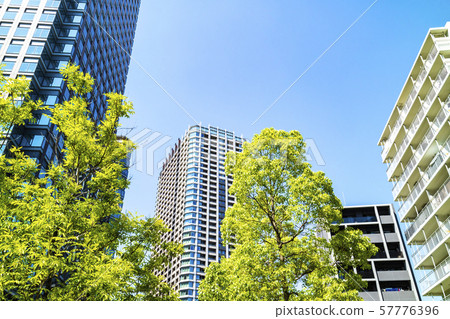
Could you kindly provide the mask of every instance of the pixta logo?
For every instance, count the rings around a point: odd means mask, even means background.
[[[314,163],[318,166],[325,166],[326,164],[314,140],[315,139],[305,139],[306,147],[306,151],[305,155],[306,159],[310,164],[314,164]]]
[[[266,159],[275,160],[293,164],[291,165],[299,164],[304,161],[305,161],[313,165],[321,166],[325,166],[326,164],[314,140],[315,139],[306,139],[301,142],[297,139],[285,138],[277,138],[273,139],[270,138],[266,139],[260,139],[250,144],[246,144],[245,146],[250,153],[249,161],[255,160],[259,161],[260,160],[264,162]],[[234,161],[235,157],[231,157],[229,161]],[[302,153],[302,157],[298,155]]]
[[[167,136],[162,133],[146,128],[134,134],[128,134],[128,138],[134,143],[136,144],[136,148],[131,157],[131,166],[140,172],[145,173],[151,176],[155,175],[155,166],[157,170],[161,169],[166,157],[170,152],[172,148],[168,143],[172,140],[172,136]]]

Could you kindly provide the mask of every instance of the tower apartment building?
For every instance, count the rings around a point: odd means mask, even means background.
[[[368,284],[364,291],[360,292],[360,296],[366,301],[411,301],[420,300],[420,296],[408,258],[405,246],[401,236],[400,229],[392,205],[371,205],[367,206],[346,206],[342,211],[343,221],[339,227],[343,229],[350,227],[361,230],[365,236],[369,237],[372,243],[378,247],[378,253],[368,260],[372,268],[368,270],[353,269],[355,272],[359,273]]]
[[[229,257],[230,247],[223,245],[220,230],[221,223],[227,208],[233,205],[235,198],[227,193],[232,183],[232,177],[225,174],[224,164],[227,151],[241,152],[244,138],[236,136],[233,132],[209,126],[196,125],[190,127],[183,138],[179,140],[166,160],[159,177],[158,191],[156,209],[156,215],[173,231],[165,234],[162,240],[182,243],[184,248],[182,256],[172,261],[172,265],[162,273],[170,285],[179,291],[181,300],[190,301],[197,299],[199,282],[204,278],[205,268],[212,262],[219,262],[221,258]]]
[[[32,98],[41,100],[50,107],[70,98],[70,94],[59,72],[60,68],[69,62],[79,65],[81,71],[90,73],[96,80],[93,92],[86,97],[90,102],[91,117],[98,123],[102,120],[106,111],[106,98],[103,94],[109,92],[124,92],[140,4],[140,0],[0,0],[0,63],[4,65],[4,75],[14,78],[21,74],[31,80]],[[10,143],[21,147],[26,154],[33,158],[45,169],[51,163],[60,159],[64,138],[44,114],[52,111],[35,112],[36,122],[14,128],[10,137]]]
[[[398,99],[380,138],[379,143],[382,148],[382,161],[387,164],[387,178],[393,185],[392,193],[394,198],[400,205],[398,216],[406,225],[405,237],[412,250],[412,262],[419,275],[419,286],[423,296],[439,296],[446,300],[450,300],[450,202],[449,198],[450,188],[450,126],[449,122],[450,106],[450,82],[449,78],[450,64],[450,39],[449,35],[450,21],[443,27],[430,29],[408,76]]]

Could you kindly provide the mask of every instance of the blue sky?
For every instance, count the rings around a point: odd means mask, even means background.
[[[389,203],[393,201],[391,191],[392,185],[386,181],[386,168],[381,162],[380,149],[377,142],[429,28],[444,26],[449,19],[450,1],[446,0],[379,0],[256,124],[252,125],[255,119],[372,4],[374,0],[317,1],[305,0],[239,0],[217,1],[195,0],[142,1],[131,66],[129,71],[126,94],[134,104],[136,114],[123,122],[123,132],[131,137],[146,129],[151,130],[147,136],[158,131],[161,144],[148,158],[143,157],[142,164],[153,166],[153,175],[135,167],[130,170],[131,186],[125,197],[124,209],[148,216],[154,216],[158,176],[157,163],[164,159],[166,152],[184,133],[188,126],[196,123],[151,78],[155,79],[196,121],[230,130],[249,138],[266,127],[287,130],[298,130],[305,138],[314,141],[326,165],[320,166],[313,160],[315,170],[322,170],[332,179],[336,195],[348,205]],[[148,145],[156,145],[157,139]]]

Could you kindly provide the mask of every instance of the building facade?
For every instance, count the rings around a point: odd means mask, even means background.
[[[160,273],[173,288],[179,291],[181,300],[190,301],[197,299],[199,282],[204,278],[205,268],[212,262],[219,262],[221,258],[229,257],[230,247],[223,245],[220,230],[221,222],[225,215],[226,209],[234,204],[234,196],[228,195],[228,190],[232,183],[232,177],[225,175],[224,165],[226,152],[231,151],[238,152],[242,151],[243,138],[237,136],[232,132],[209,126],[196,125],[190,127],[183,138],[176,145],[167,159],[160,174],[159,179],[156,209],[156,216],[164,221],[172,231],[164,235],[163,240],[182,243],[184,248],[182,256],[172,261],[171,267]]]
[[[70,98],[70,93],[58,70],[69,62],[79,65],[81,71],[90,73],[96,80],[93,92],[87,95],[92,117],[97,123],[104,117],[106,110],[106,98],[103,94],[109,92],[124,92],[140,4],[139,0],[0,0],[0,61],[4,66],[4,74],[13,78],[22,75],[31,80],[32,98],[41,100],[50,107]],[[42,111],[35,114],[36,122],[14,128],[10,137],[11,143],[22,147],[25,153],[36,160],[44,170],[51,162],[60,160],[64,138],[44,114],[52,111]]]
[[[406,251],[405,245],[402,239],[399,226],[392,205],[371,205],[367,206],[346,206],[342,211],[343,221],[340,226],[340,230],[349,227],[361,230],[365,236],[369,237],[372,243],[378,247],[378,253],[368,260],[372,268],[368,270],[353,269],[355,272],[359,273],[368,284],[367,288],[360,292],[360,296],[366,301],[411,301],[420,300],[420,295],[418,291],[414,276]],[[328,237],[333,235],[328,234]]]
[[[378,144],[382,147],[382,161],[387,164],[387,177],[393,184],[393,198],[401,204],[397,214],[401,221],[406,223],[405,237],[412,250],[412,262],[419,275],[419,286],[423,296],[439,296],[446,300],[450,300],[450,202],[449,198],[450,188],[450,126],[449,122],[450,106],[450,82],[449,78],[450,64],[450,39],[449,35],[450,21],[444,27],[430,29],[420,50],[382,134]]]

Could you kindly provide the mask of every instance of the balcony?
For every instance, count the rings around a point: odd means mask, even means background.
[[[432,214],[439,205],[437,202],[441,203],[441,202],[445,200],[445,196],[446,189],[445,187],[446,183],[436,193],[436,195],[431,198],[429,203],[418,213],[417,217],[413,223],[405,230],[405,235],[408,242],[412,236],[425,224],[425,222]],[[436,154],[442,156],[443,158],[442,162],[446,162],[450,157],[450,137],[444,145],[440,153]],[[442,192],[443,192],[442,196],[441,196],[440,200],[436,200],[435,197]]]
[[[436,77],[433,83],[433,86],[439,91],[440,88],[444,82],[446,78],[449,73],[447,69],[445,62],[439,73]]]
[[[444,106],[434,120],[429,129],[420,143],[413,157],[417,155],[418,161],[435,138],[436,133],[440,130],[442,125],[446,120],[449,114],[447,110],[447,106]],[[410,209],[417,198],[418,195],[420,194],[429,178],[424,175],[415,186],[411,193],[403,204],[400,208],[398,212],[402,220]]]
[[[373,233],[369,234],[364,234],[364,236],[366,236],[370,239],[371,243],[382,243],[383,241],[382,237],[380,233]]]
[[[421,178],[416,184],[412,190],[410,194],[399,210],[399,215],[401,219],[402,220],[413,205],[413,204],[423,190],[426,183],[424,179],[425,178]]]
[[[423,66],[422,66],[418,75],[416,79],[416,82],[419,87],[424,81],[425,80],[428,73],[427,69]]]
[[[449,256],[426,275],[425,277],[420,280],[419,284],[424,295],[426,295],[430,289],[434,286],[440,281],[450,275],[450,256]]]
[[[384,234],[386,241],[387,242],[399,242],[399,237],[397,233],[386,233]]]
[[[378,301],[380,300],[378,292],[374,291],[362,291],[364,292],[359,292],[359,296],[365,301]]]
[[[437,95],[437,92],[435,87],[431,87],[424,100],[424,105],[429,108],[432,104]]]
[[[384,161],[389,151],[392,147],[395,139],[401,127],[403,122],[406,117],[406,114],[408,110],[406,110],[407,104],[405,104],[405,105],[399,112],[399,116],[396,122],[395,123],[390,135],[388,139],[383,146],[382,157]],[[409,102],[409,97],[408,100]]]
[[[441,244],[443,240],[449,238],[450,234],[450,218],[448,218],[428,239],[412,256],[412,261],[416,267],[420,265],[424,258],[431,252],[440,244]]]
[[[393,216],[390,215],[386,216],[382,216],[384,215],[380,216],[381,223],[384,224],[389,224],[394,223]]]
[[[434,61],[438,54],[438,50],[437,50],[436,46],[433,46],[433,47],[430,51],[425,61],[424,62],[424,67],[426,68],[427,72],[429,72],[432,66]]]
[[[415,301],[417,300],[413,291],[385,291],[387,292],[382,292],[383,300],[386,301]]]
[[[418,92],[418,90],[425,80],[438,54],[437,48],[434,45],[427,57],[423,62],[424,65],[414,83],[410,93],[408,97],[404,107],[399,111],[399,116],[387,140],[383,145],[382,156],[383,161],[385,161],[388,153],[391,148],[400,128],[416,97]],[[437,93],[434,89],[433,92],[430,91],[425,99],[428,103],[433,101],[437,94]],[[388,174],[388,178],[390,179],[391,174]],[[427,105],[430,106],[431,104]]]
[[[379,271],[377,272],[378,278],[380,281],[399,281],[403,280],[405,281],[410,280],[410,278],[409,273],[405,270],[394,270],[390,271]]]
[[[419,127],[428,111],[430,106],[422,103],[422,106],[412,122],[409,128],[408,127],[408,132],[404,139],[395,156],[393,162],[397,162],[396,166],[400,160],[403,156],[406,149],[409,145],[412,139],[416,133]],[[416,162],[412,163],[415,160],[414,155],[408,164],[401,177],[393,188],[393,192],[394,198],[397,198],[398,194],[405,184],[407,178],[415,166]]]
[[[402,220],[406,214],[409,210],[418,197],[422,192],[429,181],[436,171],[440,166],[442,164],[443,160],[441,153],[437,153],[437,160],[434,162],[427,168],[422,177],[416,184],[402,207],[400,208],[399,213]]]
[[[410,160],[406,166],[404,171],[400,178],[395,185],[392,192],[395,199],[397,198],[399,193],[406,183],[407,180],[412,172],[416,167],[418,160],[414,153]]]
[[[450,180],[449,178],[446,182],[433,197],[434,205],[438,206],[446,200],[450,192]]]
[[[423,224],[434,211],[435,208],[433,204],[433,201],[431,201],[419,212],[418,216],[412,224],[406,229],[405,234],[407,241],[409,241],[409,240]]]

